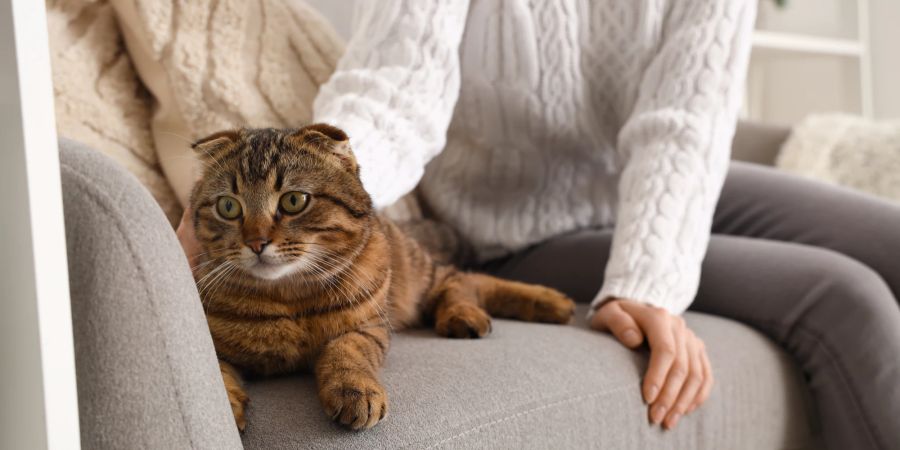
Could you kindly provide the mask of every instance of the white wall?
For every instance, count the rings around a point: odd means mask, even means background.
[[[0,191],[3,197],[4,213],[0,215],[0,353],[0,449],[79,449],[79,431],[74,356],[61,193],[44,2],[32,0],[0,1],[0,90]]]
[[[900,41],[900,29],[896,25],[900,19],[900,3],[896,0],[789,0],[786,9],[776,8],[771,0],[761,0],[757,25],[757,29],[856,41],[870,44],[871,76],[865,77],[866,66],[860,66],[861,58],[849,56],[836,56],[754,50],[751,60],[749,111],[751,118],[788,124],[796,122],[811,113],[836,111],[857,114],[865,113],[863,93],[866,83],[871,83],[871,115],[875,118],[887,118],[900,117],[900,53],[897,46]],[[859,4],[869,5],[869,28],[859,27],[859,19],[867,16],[857,14]]]
[[[331,21],[340,35],[348,40],[352,32],[351,28],[352,20],[353,6],[356,0],[307,0],[307,2],[317,9],[327,18]],[[365,0],[368,1],[378,1],[376,0]]]
[[[871,0],[871,39],[873,63],[874,106],[875,116],[881,118],[900,118],[900,24],[900,0]]]

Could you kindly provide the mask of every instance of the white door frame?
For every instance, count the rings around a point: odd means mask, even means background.
[[[0,190],[3,207],[0,215],[0,359],[0,449],[80,449],[74,354],[61,189],[45,5],[44,0],[0,0],[0,151]]]

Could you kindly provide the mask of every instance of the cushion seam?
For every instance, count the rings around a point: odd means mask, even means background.
[[[156,326],[164,351],[172,386],[177,400],[179,413],[191,448],[196,448],[191,435],[184,410],[184,401],[183,396],[174,378],[174,366],[171,360],[168,342],[160,325],[161,319],[155,298],[148,289],[149,284],[144,272],[145,265],[139,257],[125,231],[121,220],[114,214],[112,209],[104,203],[102,199],[109,200],[112,204],[112,198],[90,179],[76,168],[61,161],[61,169],[68,171],[82,181],[88,198],[102,209],[105,214],[112,219],[118,231],[125,241],[132,260],[136,263],[142,284],[142,289],[152,305],[150,309],[156,320]]]
[[[425,447],[426,450],[438,447],[473,433],[478,433],[484,429],[498,425],[502,423],[546,409],[551,408],[558,407],[566,404],[578,402],[607,395],[629,389],[634,389],[633,385],[628,385],[604,391],[588,394],[584,394],[573,397],[558,400],[528,409],[517,412],[473,427]]]

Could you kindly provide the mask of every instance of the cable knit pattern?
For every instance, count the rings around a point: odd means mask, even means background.
[[[104,0],[47,0],[46,4],[54,88],[56,121],[59,134],[83,143],[110,156],[136,176],[155,198],[172,224],[176,224],[180,216],[181,208],[168,182],[162,173],[149,129],[152,99],[141,83],[125,50],[112,7]]]
[[[637,0],[627,1],[529,0],[393,0],[361,3],[354,37],[333,78],[322,87],[314,105],[315,119],[338,124],[348,130],[361,163],[362,179],[380,207],[389,204],[421,182],[422,194],[432,210],[473,244],[482,260],[500,256],[559,234],[586,227],[615,226],[615,236],[603,287],[592,306],[614,297],[630,298],[681,313],[696,295],[700,266],[708,242],[712,213],[724,179],[748,55],[756,2],[752,0]]]
[[[346,52],[331,79],[322,86],[314,104],[315,121],[334,124],[352,132],[352,143],[363,146],[361,151],[354,151],[363,170],[363,181],[378,207],[388,206],[413,189],[423,174],[426,163],[444,148],[446,131],[459,91],[459,61],[457,51],[465,23],[467,3],[456,0],[440,1],[383,0],[357,2],[353,36],[347,44]]]
[[[185,204],[197,175],[197,162],[190,147],[192,141],[219,130],[243,126],[301,126],[312,119],[312,104],[320,84],[330,78],[344,45],[327,22],[303,0],[153,0],[109,0],[117,14],[130,55],[143,82],[152,93],[156,102],[152,122],[153,137],[162,167],[180,201]]]

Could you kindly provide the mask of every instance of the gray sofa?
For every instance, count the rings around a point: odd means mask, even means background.
[[[149,194],[133,178],[108,159],[71,141],[62,141],[60,147],[74,321],[82,448],[419,448],[543,448],[786,449],[815,447],[818,433],[802,375],[786,354],[761,334],[735,321],[689,312],[685,315],[692,328],[707,342],[717,382],[709,402],[668,432],[649,426],[638,388],[647,353],[627,351],[609,336],[588,330],[581,318],[585,304],[570,327],[496,320],[493,333],[484,340],[446,340],[424,329],[396,333],[382,377],[390,396],[390,415],[372,431],[350,432],[332,424],[321,411],[311,376],[302,374],[247,382],[251,399],[246,433],[239,435],[234,425],[198,297],[175,235]],[[769,163],[786,131],[756,126],[743,126],[736,137],[735,157]]]

